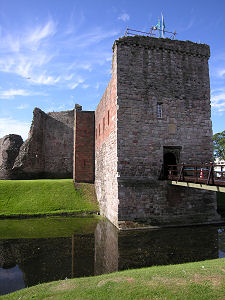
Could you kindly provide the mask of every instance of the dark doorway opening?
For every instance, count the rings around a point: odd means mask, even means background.
[[[176,165],[177,163],[176,157],[173,153],[169,152],[168,152],[164,154],[163,161],[164,177],[164,179],[168,179],[169,172],[168,167],[168,165]],[[173,171],[173,175],[176,175],[176,169],[178,168],[174,167],[171,169],[175,170]]]

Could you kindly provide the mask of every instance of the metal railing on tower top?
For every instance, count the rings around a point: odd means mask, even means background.
[[[152,37],[156,37],[158,29],[158,28],[152,26],[149,32],[142,31],[133,29],[127,27],[126,31],[125,32],[124,36],[129,36],[142,35]],[[176,31],[173,32],[167,31],[164,30],[164,33],[167,33],[171,35],[167,37],[171,39],[176,39],[176,35],[177,35]]]

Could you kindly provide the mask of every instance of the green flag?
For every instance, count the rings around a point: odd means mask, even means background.
[[[165,26],[166,28],[163,15],[161,12],[162,22],[162,37],[164,37],[165,31]]]

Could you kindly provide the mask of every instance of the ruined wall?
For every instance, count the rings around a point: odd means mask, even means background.
[[[53,176],[57,178],[72,178],[73,162],[73,139],[74,117],[74,109],[69,111],[53,112],[47,114],[45,125],[44,140],[45,169],[45,173],[52,177]]]
[[[156,223],[192,223],[216,219],[216,207],[215,196],[213,192],[199,191],[188,189],[175,189],[166,183],[158,180],[162,171],[165,152],[178,152],[176,163],[181,162],[185,163],[206,162],[212,161],[213,157],[210,99],[209,76],[208,69],[209,47],[205,45],[167,39],[160,39],[138,36],[136,37],[125,37],[115,41],[114,49],[117,53],[117,101],[119,108],[117,112],[117,134],[118,176],[119,220],[132,219],[145,220]],[[168,194],[173,198],[174,204],[170,203]]]
[[[19,154],[15,161],[12,171],[13,173],[12,178],[18,179],[47,178],[72,178],[73,160],[73,137],[74,115],[74,111],[53,112],[47,114],[35,107],[33,114],[33,119],[28,138],[21,147]]]
[[[18,155],[20,148],[23,143],[21,136],[13,134],[9,134],[0,139],[0,179],[7,179],[11,178],[12,174],[12,168],[14,164],[15,160]]]
[[[95,111],[89,111],[75,110],[74,141],[74,160],[73,177],[75,182],[85,182],[94,183],[95,173],[95,167],[94,169],[95,161]]]
[[[112,77],[104,94],[96,110],[95,117],[95,184],[96,192],[100,207],[101,215],[105,216],[113,223],[117,226],[118,218],[118,200],[117,177],[117,61],[116,52],[114,52],[112,63]]]

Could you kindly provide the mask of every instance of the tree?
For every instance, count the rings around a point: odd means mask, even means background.
[[[215,158],[219,158],[221,160],[225,160],[225,130],[220,133],[217,133],[213,135],[214,150],[214,154]]]

